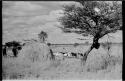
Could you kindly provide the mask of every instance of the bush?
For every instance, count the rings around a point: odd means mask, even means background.
[[[51,46],[51,43],[47,43],[48,46]]]
[[[42,62],[48,59],[48,56],[50,56],[49,53],[50,55],[50,50],[47,44],[43,43],[32,43],[32,44],[24,46],[20,52],[19,57],[17,58],[21,58],[19,59],[24,61],[25,60],[27,62],[32,62],[30,63],[37,62]]]
[[[74,47],[77,47],[79,44],[78,43],[74,43]]]

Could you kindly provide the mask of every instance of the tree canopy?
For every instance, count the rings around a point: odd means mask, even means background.
[[[86,36],[90,35],[95,36],[98,34],[100,35],[99,38],[100,38],[107,34],[112,32],[116,32],[116,30],[121,30],[122,28],[122,4],[118,1],[109,1],[111,2],[107,1],[76,1],[81,4],[79,5],[81,6],[74,5],[76,4],[70,5],[64,5],[63,8],[64,12],[64,16],[60,17],[59,20],[63,26],[64,27],[60,27],[62,28],[64,32],[74,32],[78,34],[82,34],[82,35]]]
[[[48,36],[48,34],[46,32],[42,31],[38,34],[38,38],[42,41],[40,42],[45,42],[45,40]]]

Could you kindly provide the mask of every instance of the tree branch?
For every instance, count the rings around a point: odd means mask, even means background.
[[[111,29],[101,32],[100,38],[109,33],[114,33],[118,30],[121,30],[122,26],[118,27]]]

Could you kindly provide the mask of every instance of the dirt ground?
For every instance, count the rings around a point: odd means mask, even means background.
[[[112,56],[108,57],[107,50],[102,47],[102,46],[97,50],[94,49],[90,54],[88,57],[86,64],[87,65],[82,66],[81,63],[80,59],[72,58],[58,59],[57,59],[54,61],[35,62],[33,62],[21,61],[20,57],[16,58],[8,57],[2,57],[2,73],[3,79],[15,79],[32,80],[30,79],[37,80],[37,79],[44,80],[87,80],[98,80],[117,80],[122,79],[122,67],[123,53],[122,44],[115,44],[111,46],[111,49],[109,53]],[[88,46],[80,45],[76,47],[72,46],[53,46],[51,47],[54,52],[61,51],[65,52],[68,51],[75,52],[79,52],[83,53],[90,47]]]

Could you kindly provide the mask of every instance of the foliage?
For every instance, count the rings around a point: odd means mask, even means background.
[[[38,34],[39,39],[43,42],[45,42],[45,40],[48,36],[48,34],[46,32],[42,31]]]
[[[15,46],[13,47],[16,47],[21,46],[20,42],[16,41],[11,41],[4,44],[9,47]]]
[[[77,47],[79,44],[80,43],[74,43],[74,47]]]
[[[65,31],[63,32],[74,32],[78,34],[89,35],[91,35],[95,37],[99,32],[100,37],[99,35],[99,39],[100,38],[107,34],[112,32],[116,32],[116,30],[121,30],[122,28],[122,4],[120,2],[116,1],[110,1],[110,3],[106,1],[77,1],[78,2],[82,5],[78,6],[77,6],[73,4],[74,5],[66,5],[62,8],[64,8],[64,16],[59,18],[59,20],[64,27],[60,27]]]
[[[48,46],[51,46],[51,43],[47,43]]]

